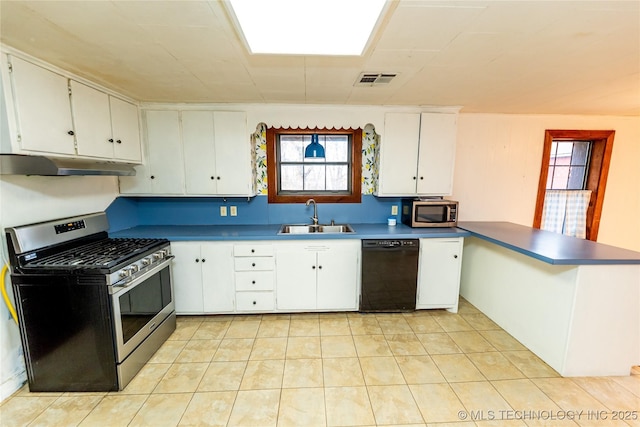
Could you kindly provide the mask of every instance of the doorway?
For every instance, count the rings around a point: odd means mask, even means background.
[[[615,132],[611,130],[606,131],[592,130],[546,130],[534,218],[533,227],[539,229],[542,222],[544,203],[547,190],[555,189],[578,190],[590,190],[591,194],[586,215],[586,239],[596,241],[598,232]]]

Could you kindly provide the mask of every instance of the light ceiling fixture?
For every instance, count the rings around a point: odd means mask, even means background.
[[[256,54],[342,55],[358,55],[362,54],[387,1],[385,0],[228,0],[232,13],[235,17],[251,53]]]
[[[319,143],[319,139],[318,134],[312,134],[312,140],[310,144],[305,148],[305,158],[325,158],[325,150],[323,146]]]

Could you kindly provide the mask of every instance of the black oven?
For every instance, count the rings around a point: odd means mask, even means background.
[[[175,329],[176,322],[171,275],[172,256],[169,242],[164,239],[111,239],[106,234],[107,222],[103,213],[7,229],[7,240],[11,265],[11,274],[30,391],[114,391],[123,389]]]

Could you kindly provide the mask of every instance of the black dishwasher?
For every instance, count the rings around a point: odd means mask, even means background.
[[[417,285],[419,246],[419,239],[380,240],[366,239],[362,241],[362,258],[360,312],[388,312],[411,311],[415,310]]]

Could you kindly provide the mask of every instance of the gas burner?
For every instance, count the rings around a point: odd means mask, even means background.
[[[139,253],[146,251],[167,240],[161,239],[110,238],[106,238],[61,252],[28,262],[23,266],[27,268],[75,268],[79,267],[90,268],[111,268],[123,262]]]

